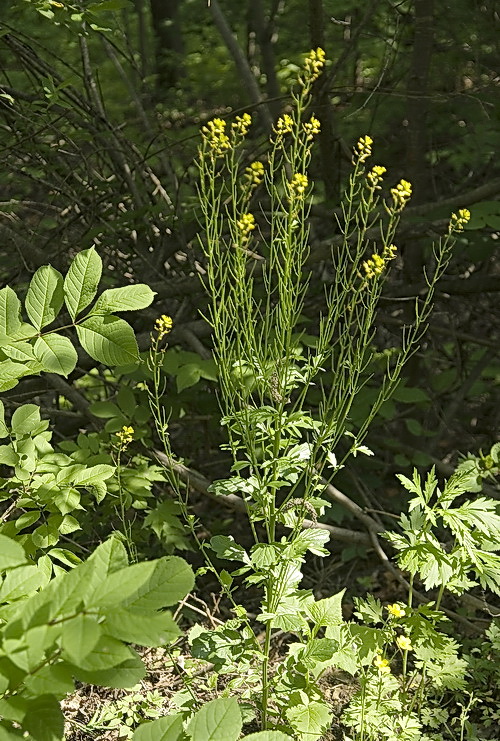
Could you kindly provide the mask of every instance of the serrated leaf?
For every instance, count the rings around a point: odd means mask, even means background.
[[[35,328],[39,330],[45,326],[53,322],[60,310],[64,300],[63,285],[63,279],[61,274],[50,265],[46,265],[39,268],[32,277],[27,293],[25,301],[25,307],[28,315]]]
[[[169,612],[154,613],[133,611],[119,608],[111,611],[107,616],[103,628],[106,633],[126,642],[138,644],[144,646],[159,647],[169,643],[182,634]]]
[[[93,606],[111,606],[121,604],[132,609],[143,610],[154,610],[174,604],[184,597],[192,588],[194,584],[194,576],[191,568],[182,558],[171,556],[152,561],[135,564],[122,570],[110,574],[99,586],[90,599]]]
[[[132,741],[177,741],[184,736],[183,731],[182,715],[169,715],[147,723],[141,724],[133,734]]]
[[[297,731],[313,741],[320,738],[330,724],[332,716],[325,703],[313,701],[305,705],[299,704],[294,707],[287,708],[286,715],[292,726]]]
[[[89,670],[85,670],[78,667],[74,668],[74,676],[79,680],[87,683],[114,688],[127,688],[132,687],[139,683],[144,677],[146,673],[145,667],[137,653],[116,641],[125,650],[129,653],[130,657],[119,664],[112,665],[108,668]],[[112,661],[112,656],[107,656],[108,661]],[[119,654],[114,654],[115,658]]]
[[[98,286],[102,272],[102,260],[93,247],[79,253],[75,258],[71,264],[63,284],[65,302],[71,317],[74,320],[82,310],[88,306],[96,295]]]
[[[147,308],[152,302],[156,294],[146,284],[138,284],[105,290],[98,298],[91,311],[92,315],[102,314],[106,315],[115,312],[133,311]]]
[[[94,648],[102,636],[102,629],[95,619],[87,615],[80,614],[71,620],[66,621],[63,625],[61,636],[61,645],[66,655],[65,658],[77,666],[81,666],[84,659]]]
[[[11,602],[29,595],[37,590],[41,584],[43,576],[35,565],[23,565],[10,570],[6,576],[0,589],[0,602]]]
[[[19,299],[13,289],[8,286],[0,290],[0,335],[4,335],[11,338],[21,326],[21,304]]]
[[[207,703],[195,714],[188,727],[188,733],[194,741],[235,741],[237,740],[240,734],[242,726],[242,722],[241,713],[235,698],[219,698],[211,701]]]
[[[34,345],[34,352],[37,358],[43,366],[43,370],[67,377],[74,369],[76,365],[78,357],[75,349],[69,338],[53,333],[38,338]]]
[[[76,326],[77,333],[83,348],[94,360],[111,366],[132,364],[137,362],[139,358],[137,344],[133,329],[127,322],[112,315],[106,316],[93,316]]]
[[[338,625],[342,623],[342,600],[346,590],[344,589],[335,595],[315,602],[306,606],[308,612],[316,627],[333,626]]]

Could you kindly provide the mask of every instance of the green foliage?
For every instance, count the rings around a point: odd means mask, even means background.
[[[64,303],[69,313],[82,347],[95,361],[110,365],[126,365],[140,361],[133,328],[125,321],[113,315],[112,311],[125,311],[136,310],[149,306],[155,294],[146,286],[139,285],[107,290],[99,298],[87,314],[80,316],[95,298],[102,271],[102,260],[92,247],[78,254],[71,264],[65,278],[51,266],[43,266],[36,271],[30,282],[24,303],[27,316],[32,323],[25,323],[21,316],[21,302],[11,287],[0,289],[0,369],[2,373],[0,391],[5,391],[16,386],[21,377],[47,371],[68,376],[76,366],[77,354],[70,339],[52,329],[43,333],[42,329],[52,324],[58,316]]]
[[[0,630],[1,652],[0,663],[3,680],[3,696],[0,702],[1,726],[7,733],[14,733],[11,725],[13,720],[34,739],[63,739],[63,717],[57,701],[73,689],[73,679],[113,687],[132,687],[144,676],[145,669],[136,652],[125,644],[132,643],[156,646],[163,645],[179,635],[179,630],[168,612],[163,612],[161,608],[174,604],[189,592],[194,582],[192,571],[183,560],[173,556],[129,566],[125,549],[116,538],[111,538],[96,549],[90,558],[69,571],[53,579],[39,591],[40,582],[26,582],[26,569],[44,573],[40,566],[31,565],[20,544],[0,535],[6,555],[1,567],[6,574],[2,588],[2,597],[6,607],[2,608],[3,623]],[[4,587],[12,582],[12,577],[23,582],[23,599],[16,601],[14,592]]]

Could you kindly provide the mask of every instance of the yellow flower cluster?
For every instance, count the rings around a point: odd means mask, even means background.
[[[244,241],[248,239],[251,231],[253,231],[256,227],[254,216],[250,213],[246,213],[241,216],[241,218],[237,221],[237,225],[240,232],[241,236]]]
[[[325,63],[325,54],[324,50],[318,47],[316,50],[311,50],[305,60],[304,65],[305,75],[307,83],[312,83],[318,78],[321,73]]]
[[[160,340],[169,333],[172,329],[173,325],[173,321],[171,317],[167,315],[162,315],[155,321],[155,329],[158,334],[158,339]]]
[[[387,605],[387,610],[390,616],[397,618],[405,617],[407,611],[397,603],[393,604]]]
[[[366,177],[370,188],[374,190],[375,189],[380,189],[381,186],[379,185],[383,178],[384,173],[386,172],[386,168],[383,166],[375,165]]]
[[[121,430],[118,432],[116,434],[120,441],[121,446],[124,447],[130,443],[133,440],[134,428],[130,426],[123,426]]]
[[[242,137],[246,136],[251,125],[252,121],[251,117],[248,113],[244,113],[243,116],[237,116],[235,120],[231,125],[233,133]]]
[[[397,253],[397,247],[392,244],[384,247],[382,255],[375,253],[372,254],[370,259],[361,263],[367,279],[371,279],[382,274],[385,269],[387,264],[390,260],[394,259]]]
[[[371,147],[373,143],[373,139],[368,135],[360,138],[357,143],[354,150],[354,155],[357,160],[361,163],[370,157],[372,153]]]
[[[382,655],[377,655],[373,661],[374,666],[378,669],[379,673],[384,673],[386,674],[391,672],[390,666],[390,662],[386,659],[381,656]]]
[[[285,114],[277,120],[274,131],[278,137],[282,136],[293,131],[294,122],[292,117],[288,114]]]
[[[304,123],[303,128],[306,135],[306,140],[311,141],[314,135],[320,134],[320,126],[321,128],[320,122],[315,116],[311,116],[310,120]]]
[[[464,230],[464,226],[469,222],[471,215],[469,209],[459,209],[458,214],[452,213],[449,225],[449,231],[450,235],[453,231],[459,232]]]
[[[201,132],[204,139],[208,146],[216,156],[223,155],[231,146],[229,138],[225,132],[226,130],[226,123],[223,119],[215,118],[202,127]]]
[[[411,197],[412,193],[412,188],[411,183],[403,179],[391,190],[391,194],[393,198],[394,209],[398,211],[402,210],[405,206],[407,202]]]
[[[290,181],[289,185],[290,192],[292,196],[303,197],[308,186],[308,179],[306,175],[299,173],[293,175],[291,182]]]
[[[257,186],[263,181],[264,177],[264,173],[265,169],[263,163],[256,161],[248,166],[245,170],[245,177],[249,180],[251,184]]]
[[[409,651],[413,650],[413,645],[412,647],[411,640],[406,636],[402,635],[397,637],[396,642],[397,646],[402,650],[405,651]]]

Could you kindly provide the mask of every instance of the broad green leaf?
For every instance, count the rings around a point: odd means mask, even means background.
[[[4,535],[0,534],[0,571],[20,566],[27,563],[27,560],[25,552],[22,546],[14,540]]]
[[[61,274],[50,265],[46,265],[39,268],[32,277],[25,300],[25,307],[28,315],[35,328],[39,330],[45,326],[53,322],[60,310],[64,300],[63,285],[63,279]]]
[[[67,377],[74,370],[78,358],[77,353],[71,341],[66,337],[55,333],[46,335],[37,339],[34,345],[34,352],[37,358],[43,366],[44,371],[58,374]]]
[[[130,657],[118,664],[109,665],[109,668],[105,668],[93,670],[84,670],[79,667],[75,667],[73,671],[74,676],[79,680],[87,683],[114,688],[124,688],[133,687],[144,678],[146,671],[144,665],[135,651],[124,646],[117,641],[116,643],[122,646],[128,653]],[[110,663],[113,658],[118,658],[118,651],[115,654],[106,656]]]
[[[34,404],[25,404],[14,411],[11,422],[11,427],[14,434],[19,437],[30,433],[39,425],[41,420],[39,407]]]
[[[218,558],[224,559],[230,561],[240,561],[249,564],[251,563],[250,558],[243,547],[234,541],[234,537],[230,536],[217,535],[210,539],[210,546],[214,551]]]
[[[56,698],[50,695],[43,695],[36,698],[29,703],[28,710],[22,724],[23,728],[30,734],[29,738],[33,741],[62,741],[64,733],[64,718],[59,703]]]
[[[35,359],[35,356],[33,348],[29,343],[21,341],[16,342],[12,342],[8,344],[2,344],[1,351],[9,358],[14,361],[21,363],[26,363]]]
[[[78,253],[70,266],[64,282],[64,296],[65,302],[71,317],[74,320],[82,310],[86,308],[92,301],[96,294],[102,271],[102,260],[93,247]]]
[[[15,292],[8,286],[0,290],[0,335],[4,335],[11,338],[15,332],[21,327],[21,303]]]
[[[237,702],[235,698],[219,698],[211,701],[207,703],[195,714],[188,727],[188,733],[194,741],[236,741],[239,737],[242,726],[242,722],[241,713]]]
[[[108,479],[115,473],[115,467],[107,464],[99,464],[94,466],[88,467],[81,470],[74,475],[71,483],[75,486],[91,486],[98,482]]]
[[[9,390],[17,385],[19,378],[29,374],[30,371],[25,364],[17,363],[9,359],[0,362],[0,392]],[[38,372],[33,370],[33,373]]]
[[[19,455],[14,451],[13,447],[10,443],[9,445],[0,445],[0,464],[11,466],[17,466],[19,462]]]
[[[312,701],[307,704],[298,704],[293,707],[288,707],[286,711],[286,715],[290,723],[295,730],[302,734],[304,738],[308,738],[312,741],[318,740],[330,725],[332,716],[328,709],[326,703],[321,703],[316,701]]]
[[[45,695],[53,695],[60,701],[68,694],[74,691],[74,684],[71,669],[66,662],[61,662],[56,664],[44,666],[34,673],[26,678],[24,685],[32,696]]]
[[[74,653],[81,653],[77,661],[72,661],[71,663],[86,671],[99,671],[106,670],[119,665],[127,661],[137,654],[119,640],[109,635],[100,635],[92,647],[90,651],[78,650],[78,647],[74,647]],[[97,636],[92,634],[92,640]],[[80,632],[77,630],[75,636]]]
[[[61,645],[65,654],[65,658],[78,666],[82,666],[82,663],[85,658],[95,647],[102,635],[102,630],[96,619],[92,618],[91,616],[80,614],[73,619],[66,621],[63,625],[61,637]]]
[[[127,322],[112,315],[106,316],[93,316],[76,326],[77,333],[83,348],[94,360],[111,366],[132,364],[137,362],[139,358],[137,344],[133,329]]]
[[[43,575],[35,565],[24,565],[10,570],[0,588],[0,602],[9,602],[30,595],[38,589],[43,579]]]
[[[124,609],[114,609],[106,616],[106,620],[102,627],[106,634],[127,642],[147,646],[158,647],[169,643],[182,633],[169,612],[137,612]]]
[[[0,399],[0,439],[2,439],[8,437],[9,433],[8,429],[5,424],[5,411],[3,402]]]
[[[91,315],[104,314],[110,314],[114,312],[120,312],[138,310],[146,308],[151,304],[156,294],[146,284],[138,284],[105,290],[98,298],[91,311]]]
[[[125,600],[123,604],[131,609],[144,610],[153,610],[172,605],[183,599],[194,587],[194,574],[188,563],[178,556],[167,556],[157,561],[155,570],[148,582],[141,587],[135,594]]]
[[[177,391],[180,393],[181,391],[194,385],[200,380],[201,375],[201,371],[198,365],[193,363],[185,364],[178,370],[176,380]]]
[[[171,715],[140,725],[133,734],[132,741],[177,741],[182,738],[184,738],[182,716],[180,715]]]
[[[315,602],[311,604],[306,605],[307,610],[316,627],[333,626],[341,624],[343,620],[342,615],[342,600],[346,590],[344,589],[335,595]]]

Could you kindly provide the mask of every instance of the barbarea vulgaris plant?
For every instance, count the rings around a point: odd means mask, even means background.
[[[360,138],[353,150],[352,168],[338,224],[344,240],[331,251],[335,277],[326,293],[326,310],[318,317],[316,338],[305,347],[303,311],[309,280],[309,213],[313,184],[309,169],[312,149],[322,124],[309,109],[312,85],[325,65],[324,51],[316,49],[307,56],[291,109],[276,121],[266,155],[250,163],[244,162],[245,138],[252,122],[247,113],[231,122],[218,118],[203,126],[198,160],[203,233],[201,244],[206,258],[204,284],[210,301],[206,317],[213,330],[214,355],[219,368],[220,400],[232,463],[232,477],[213,483],[214,493],[238,495],[244,503],[254,543],[248,551],[228,536],[215,536],[203,548],[208,568],[213,570],[233,607],[234,619],[212,632],[198,627],[191,633],[192,653],[213,663],[217,673],[235,674],[227,686],[258,705],[262,729],[286,728],[298,739],[319,739],[332,720],[318,686],[318,679],[328,666],[341,666],[354,673],[358,666],[352,635],[340,636],[342,592],[317,603],[310,591],[299,588],[305,554],[326,555],[327,531],[315,527],[328,502],[322,497],[325,485],[351,454],[370,451],[362,444],[371,421],[396,387],[402,367],[418,343],[431,310],[435,284],[449,263],[455,233],[464,227],[465,210],[452,218],[448,233],[434,249],[434,269],[425,298],[415,304],[415,322],[404,330],[399,353],[391,361],[370,415],[354,433],[347,422],[354,399],[365,382],[364,372],[371,356],[376,308],[388,267],[397,255],[395,235],[398,222],[411,194],[411,184],[403,179],[383,195],[385,166],[369,165],[373,142],[369,135]],[[234,591],[242,580],[248,585],[259,585],[263,595],[258,619],[264,626],[264,642],[257,640],[244,606],[236,601]],[[363,660],[369,674],[389,686],[394,681],[381,639],[377,639]],[[276,631],[292,632],[298,640],[289,644],[287,657],[273,675],[269,666],[272,639]],[[407,654],[412,644],[409,636],[388,632],[394,650]],[[307,405],[308,390],[315,384],[321,389],[321,403],[313,412]],[[218,558],[237,562],[237,570],[217,572],[212,561],[214,552]],[[167,448],[166,421],[161,418],[161,395],[156,391],[155,401],[161,433]],[[331,389],[321,386],[321,375],[326,368],[335,371]],[[339,442],[347,436],[347,454],[337,454]],[[369,238],[375,224],[381,230],[376,244]],[[404,614],[404,607],[392,606],[392,619]],[[317,635],[325,627],[327,638]]]

